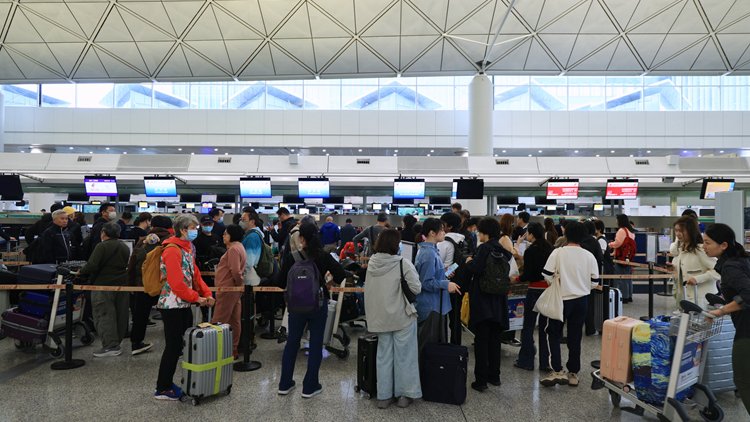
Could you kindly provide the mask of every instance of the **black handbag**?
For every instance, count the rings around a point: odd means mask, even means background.
[[[415,294],[411,291],[405,278],[403,270],[403,259],[400,260],[401,282],[401,286],[403,293],[407,300],[411,304],[416,303],[417,299]]]

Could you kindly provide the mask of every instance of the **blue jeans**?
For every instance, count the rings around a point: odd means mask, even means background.
[[[563,329],[563,325],[567,324],[567,338],[568,357],[567,368],[570,373],[578,373],[581,368],[581,344],[583,333],[583,326],[586,318],[588,306],[588,296],[583,296],[578,298],[563,301],[563,316],[564,322],[548,318],[540,314],[540,336],[545,335],[547,338],[549,352],[550,356],[549,363],[552,370],[559,372],[563,370],[561,359],[561,353],[560,340],[562,336]]]
[[[534,360],[537,350],[534,344],[534,334],[536,323],[538,313],[533,311],[535,305],[541,295],[545,289],[533,288],[529,288],[526,294],[524,319],[521,337],[521,346],[518,357],[517,365],[527,368],[534,368]],[[549,367],[549,354],[547,344],[547,338],[543,335],[539,335],[539,367],[544,368]]]
[[[417,323],[415,319],[409,326],[398,331],[378,333],[378,345],[376,362],[377,366],[377,395],[379,400],[387,400],[393,397],[405,396],[409,398],[418,398],[422,397],[420,378],[419,374],[418,353]]]
[[[279,390],[288,390],[294,383],[293,377],[295,365],[300,346],[301,339],[306,325],[308,326],[310,333],[309,355],[306,375],[303,382],[303,394],[310,394],[317,391],[319,383],[319,371],[322,360],[322,350],[328,307],[327,300],[317,312],[310,314],[289,314],[288,321],[288,335],[282,358],[282,367]]]
[[[621,293],[623,300],[628,299],[632,299],[633,287],[633,279],[612,279],[612,287],[619,289]],[[633,267],[629,266],[625,266],[618,264],[614,264],[614,274],[619,275],[631,275]]]

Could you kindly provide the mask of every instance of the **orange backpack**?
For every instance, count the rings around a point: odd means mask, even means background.
[[[172,246],[179,247],[178,245],[172,243],[165,246],[158,246],[148,253],[142,267],[142,279],[144,288],[144,292],[153,297],[155,296],[159,296],[166,282],[166,279],[162,279],[160,268],[162,254],[165,249]]]

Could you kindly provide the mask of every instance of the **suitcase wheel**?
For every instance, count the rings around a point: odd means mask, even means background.
[[[231,394],[231,392],[232,386],[230,385],[225,392],[225,396],[226,394],[227,396]]]
[[[198,398],[194,397],[193,399],[192,397],[192,405],[195,406],[199,405],[200,404],[200,400]]]
[[[20,350],[27,349],[32,347],[35,346],[31,343],[19,340],[16,340],[15,343],[15,347]]]
[[[355,386],[354,388],[355,392],[359,393],[361,390],[359,386]]]
[[[50,354],[51,357],[56,359],[62,357],[64,354],[65,350],[63,345],[61,344],[60,343],[56,349],[51,349]]]
[[[179,400],[184,403],[185,402],[187,401],[188,397],[188,396],[183,393],[180,397],[180,399]]]

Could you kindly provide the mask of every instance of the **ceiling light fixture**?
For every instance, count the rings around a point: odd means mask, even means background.
[[[178,151],[182,151],[182,148],[178,148]]]
[[[532,157],[532,154],[527,155],[530,157]]]
[[[397,148],[396,150],[393,151],[397,153],[398,151],[398,150]]]
[[[104,149],[109,150],[110,150],[110,147],[107,147]],[[71,147],[71,149],[72,149],[72,148]]]
[[[125,152],[124,150],[123,154],[127,154],[126,150]]]
[[[597,154],[596,157],[600,157],[601,156]]]
[[[229,155],[228,152],[225,152],[225,156],[228,156]]]
[[[631,157],[633,157],[632,153],[630,156]]]
[[[254,152],[254,149],[250,149],[251,152]]]
[[[427,154],[428,157],[432,155],[431,154]]]
[[[650,154],[652,152],[649,150],[646,152]]]
[[[493,155],[496,157],[498,157],[498,154]]]
[[[218,152],[218,148],[217,148],[213,150],[216,152]]]
[[[194,151],[193,153],[192,151],[191,155],[195,155]]]
[[[327,156],[329,156],[328,152],[326,155]]]
[[[611,150],[611,153],[615,153],[615,150]]]
[[[362,152],[362,149],[359,149],[358,152]]]
[[[683,153],[687,153],[689,152],[684,150]]]
[[[326,152],[326,149],[321,150],[324,152]]]
[[[718,152],[723,153],[725,152],[722,150]]]
[[[540,153],[542,153],[542,150],[537,151]]]
[[[434,150],[429,151],[432,153],[434,153]]]
[[[506,150],[501,151],[504,153],[506,153]]]
[[[393,155],[394,157],[398,155],[394,153]]]
[[[293,152],[296,150],[292,149],[289,151]]]
[[[71,150],[75,149],[73,147],[69,147],[70,151]]]
[[[575,150],[574,153],[579,153],[579,151],[577,150]]]
[[[700,155],[699,153],[698,157],[702,157],[701,153]]]
[[[89,151],[89,154],[93,154],[93,152],[91,151]]]
[[[25,153],[24,149],[23,151],[22,149],[21,153]]]
[[[147,149],[145,147],[141,149],[144,151]]]

